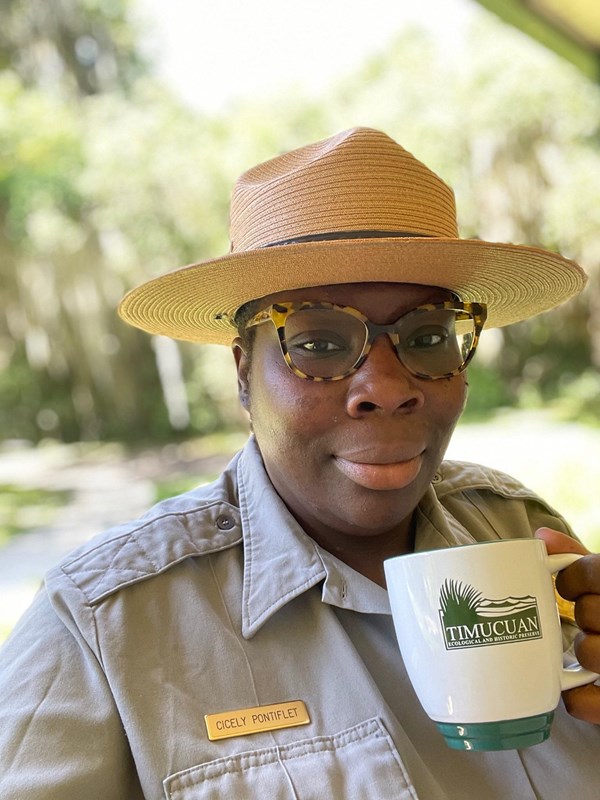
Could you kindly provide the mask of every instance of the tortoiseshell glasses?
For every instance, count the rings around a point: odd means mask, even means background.
[[[464,370],[473,356],[487,315],[487,308],[483,303],[451,301],[420,306],[403,315],[391,325],[377,325],[355,308],[323,302],[278,302],[254,315],[246,326],[252,327],[271,321],[276,328],[284,360],[290,369],[301,378],[316,381],[328,381],[341,380],[358,370],[367,358],[375,338],[382,334],[388,334],[400,361],[409,372],[423,380],[435,380],[456,375]]]

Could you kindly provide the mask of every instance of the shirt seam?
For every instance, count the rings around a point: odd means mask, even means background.
[[[194,556],[193,552],[180,557],[175,556],[160,564],[153,560],[140,539],[140,534],[147,524],[157,523],[171,516],[186,517],[190,513],[207,510],[215,506],[225,505],[237,510],[233,505],[216,500],[215,502],[182,514],[165,514],[144,525],[129,531],[114,539],[103,542],[96,547],[65,563],[60,566],[61,572],[70,578],[73,583],[77,585],[72,575],[73,571],[79,576],[92,576],[102,572],[102,576],[99,581],[93,588],[93,593],[78,585],[79,590],[90,605],[96,604],[106,597],[126,586],[160,574],[181,561]],[[148,565],[152,570],[128,566],[126,570],[128,577],[105,588],[117,558],[130,543],[136,546]],[[115,550],[108,564],[101,569],[97,567],[77,568],[77,562],[94,554],[111,545]],[[227,536],[221,533],[219,543],[212,541],[212,545],[204,554],[208,554],[232,547],[240,541],[241,537],[233,541],[221,541]],[[203,554],[198,544],[182,524],[177,534],[194,549],[196,555]]]
[[[70,560],[64,562],[63,567],[69,567],[86,558],[109,545],[117,545],[118,540],[127,540],[136,536],[146,528],[170,518],[186,518],[191,515],[206,511],[215,506],[224,505],[234,510],[239,512],[236,506],[225,500],[216,500],[209,503],[189,509],[185,511],[172,511],[163,513],[149,519],[134,527],[130,528],[122,533],[117,535],[113,538],[104,540],[92,548]],[[183,527],[183,534],[190,543],[196,545],[196,543],[187,530]],[[120,543],[121,548],[127,542]],[[135,541],[140,541],[136,537]]]
[[[480,516],[485,522],[489,528],[499,540],[502,538],[499,534],[489,518],[481,507],[470,497],[468,492],[463,492],[463,499],[471,508],[475,509]]]
[[[424,509],[418,506],[416,510],[423,518],[427,524],[431,526],[436,533],[440,535],[447,544],[451,546],[456,544],[456,540],[450,536],[447,535],[447,532],[438,527],[433,520]],[[419,533],[419,526],[417,523],[417,538]],[[447,513],[444,507],[440,504],[444,513]]]

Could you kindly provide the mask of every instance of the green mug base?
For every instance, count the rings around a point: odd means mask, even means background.
[[[446,744],[453,749],[468,751],[482,751],[520,749],[542,743],[549,737],[554,711],[525,718],[484,723],[448,723],[436,722],[438,729],[444,737]]]

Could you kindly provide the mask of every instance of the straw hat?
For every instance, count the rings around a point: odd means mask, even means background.
[[[455,292],[462,300],[488,303],[488,327],[498,327],[530,317],[562,303],[585,287],[586,275],[578,265],[558,255],[532,247],[459,238],[453,191],[434,173],[385,134],[369,128],[355,128],[275,158],[244,173],[235,185],[231,205],[231,249],[228,255],[178,269],[146,282],[126,295],[118,310],[124,320],[148,332],[199,342],[229,344],[237,333],[233,321],[237,309],[248,301],[288,289],[349,282],[399,282],[441,286]]]

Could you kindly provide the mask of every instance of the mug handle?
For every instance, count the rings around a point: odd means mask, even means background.
[[[600,675],[584,668],[577,662],[570,666],[562,669],[561,676],[561,691],[581,686],[596,681]],[[555,554],[547,556],[547,568],[551,574],[555,574],[584,556],[580,554],[566,554]]]

